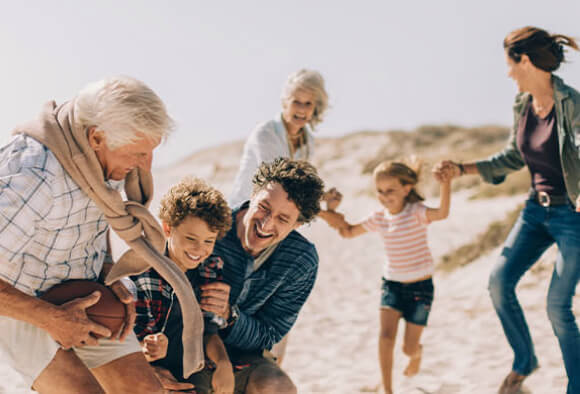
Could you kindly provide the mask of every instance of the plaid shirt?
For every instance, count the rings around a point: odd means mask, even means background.
[[[171,311],[179,307],[172,288],[153,268],[132,278],[137,290],[136,310],[137,314],[134,330],[140,342],[147,335],[162,332],[167,333],[175,328],[174,326],[182,327],[181,314],[179,310],[170,316]],[[220,257],[212,255],[204,261],[195,269],[189,270],[185,273],[192,286],[198,302],[201,301],[201,294],[200,285],[217,281],[223,281],[223,262]],[[204,334],[216,333],[219,327],[217,323],[211,320],[213,315],[204,313],[205,321]],[[181,335],[174,339],[181,344]]]
[[[0,152],[0,278],[26,294],[38,296],[53,286],[68,279],[97,279],[107,251],[107,234],[108,225],[102,213],[95,204],[67,173],[50,150],[32,138],[17,134]],[[109,181],[108,186],[119,191],[124,182]]]

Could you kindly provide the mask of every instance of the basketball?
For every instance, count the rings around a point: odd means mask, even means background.
[[[99,291],[101,295],[98,302],[85,310],[89,319],[108,328],[113,332],[120,329],[124,323],[125,315],[125,306],[109,288],[100,283],[87,280],[70,280],[52,287],[39,298],[56,305],[60,305],[77,298],[81,298],[89,295],[95,291]],[[103,337],[96,335],[97,339]]]

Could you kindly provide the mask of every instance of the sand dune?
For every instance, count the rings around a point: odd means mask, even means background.
[[[300,393],[350,394],[363,392],[380,393],[380,375],[377,356],[378,314],[381,268],[384,254],[379,236],[370,234],[351,240],[343,240],[322,222],[318,221],[299,230],[316,244],[320,257],[320,269],[315,287],[290,335],[284,367],[297,384]],[[401,350],[401,324],[395,354],[394,387],[396,393],[425,394],[494,393],[511,365],[512,355],[490,301],[486,287],[488,274],[500,250],[496,249],[472,263],[449,273],[437,272],[435,278],[436,294],[429,325],[424,334],[424,358],[420,375],[410,379],[403,377],[402,373],[407,361]],[[566,381],[561,355],[546,314],[546,296],[554,253],[551,249],[537,266],[523,278],[518,290],[534,339],[541,368],[526,380],[523,393],[564,393]],[[315,162],[327,184],[338,186],[346,197],[341,209],[350,220],[360,219],[379,205],[367,192],[370,184],[368,176],[360,176],[364,160],[374,155],[387,137],[361,135],[358,139],[327,141],[319,148]],[[523,195],[482,200],[470,200],[470,190],[453,194],[450,218],[429,227],[430,246],[436,259],[458,247],[471,241],[493,221],[501,219],[520,202],[526,199]],[[237,166],[241,145],[234,144],[205,151],[173,167],[156,172],[157,198],[173,183],[185,175],[196,175],[204,177],[227,193]],[[28,393],[14,373],[0,364],[0,393]],[[427,204],[437,205],[437,200],[428,199]],[[575,311],[580,315],[580,308],[576,299]]]

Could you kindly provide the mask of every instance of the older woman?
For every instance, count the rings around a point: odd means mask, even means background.
[[[439,175],[446,171],[455,176],[466,174],[478,174],[486,181],[496,184],[502,182],[507,174],[526,166],[531,174],[532,186],[526,205],[508,237],[498,262],[490,275],[489,288],[492,300],[508,341],[515,354],[512,370],[503,381],[499,393],[517,393],[523,380],[539,366],[528,327],[515,293],[515,287],[522,276],[537,260],[548,247],[556,243],[559,249],[548,293],[548,315],[559,342],[569,380],[567,394],[580,393],[580,334],[572,309],[572,301],[580,274],[580,94],[553,74],[564,60],[563,44],[578,50],[578,44],[571,38],[561,35],[554,35],[535,27],[523,27],[508,34],[503,43],[510,77],[516,82],[519,91],[514,104],[514,125],[509,143],[503,151],[485,160],[464,164],[447,161],[440,163],[436,170]]]
[[[313,128],[322,121],[322,117],[328,105],[328,98],[322,76],[316,71],[303,69],[289,75],[282,92],[282,112],[269,121],[259,124],[252,132],[245,144],[240,164],[240,168],[235,180],[232,193],[229,199],[230,206],[235,207],[249,199],[252,189],[252,178],[257,169],[262,162],[270,162],[279,157],[304,160],[309,160],[312,156],[314,145]]]

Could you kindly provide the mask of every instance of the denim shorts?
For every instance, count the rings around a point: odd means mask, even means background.
[[[409,283],[405,283],[387,280],[383,278],[382,288],[381,303],[382,308],[386,307],[394,309],[402,313],[403,318],[408,322],[418,325],[426,326],[433,299],[434,289],[432,278],[417,282]]]

